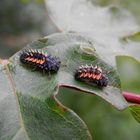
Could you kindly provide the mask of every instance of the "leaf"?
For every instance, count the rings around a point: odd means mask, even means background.
[[[58,3],[57,0],[46,0],[46,4],[49,16],[50,16],[53,21],[61,31],[73,31],[86,34],[88,36],[93,39],[94,43],[94,46],[98,53],[101,57],[103,59],[108,63],[115,66],[115,56],[120,55],[129,55],[134,57],[139,60],[140,60],[140,56],[138,52],[140,51],[140,43],[130,42],[124,43],[121,39],[125,37],[136,33],[139,32],[139,23],[138,25],[137,20],[132,14],[132,13],[134,9],[136,14],[136,11],[135,6],[138,1],[135,4],[134,0],[132,3],[130,0],[126,0],[127,4],[123,1],[112,1],[112,3],[109,1],[102,1],[104,0],[96,1],[92,1],[94,2],[83,0],[68,0],[70,1],[60,0]],[[100,5],[104,5],[103,7]],[[131,10],[128,9],[130,8]]]
[[[121,78],[122,88],[125,92],[126,91],[137,93],[140,93],[140,79],[137,77],[140,77],[140,62],[131,57],[127,56],[117,56],[117,60],[118,70]],[[140,106],[137,104],[129,104],[129,108],[132,114],[136,120],[140,123]]]
[[[74,33],[68,33],[60,34],[62,33],[50,36],[41,39],[28,45],[27,48],[38,49],[42,50],[46,53],[59,57],[62,63],[60,70],[57,74],[52,74],[50,78],[48,74],[44,75],[37,71],[33,71],[29,68],[25,67],[19,60],[20,54],[22,52],[19,52],[9,59],[9,61],[1,61],[0,79],[0,83],[3,83],[0,87],[1,94],[0,97],[1,102],[0,103],[0,123],[2,126],[0,133],[0,137],[2,140],[7,139],[24,139],[22,140],[28,139],[35,140],[33,139],[50,140],[55,140],[62,139],[69,140],[74,139],[78,140],[92,139],[87,128],[83,122],[74,112],[67,108],[57,101],[56,97],[55,97],[60,87],[67,87],[76,89],[80,90],[84,93],[88,93],[97,95],[101,97],[110,103],[119,110],[124,110],[127,106],[126,102],[121,94],[120,80],[116,71],[113,67],[109,65],[102,60],[100,58],[93,47],[92,43],[89,39]],[[110,74],[108,74],[109,81],[109,85],[105,88],[101,89],[95,86],[88,85],[84,83],[76,81],[73,75],[77,67],[82,64],[87,64],[100,65],[106,72],[110,71]],[[9,124],[11,129],[6,128]],[[5,114],[5,109],[7,111]]]
[[[138,122],[140,123],[140,106],[138,105],[133,105],[131,106],[130,104],[129,108],[133,116],[137,121]]]
[[[41,40],[30,45],[32,48],[43,49],[44,51],[59,57],[62,63],[61,69],[59,71],[57,75],[53,75],[51,79],[46,80],[40,87],[40,81],[43,81],[44,77],[40,76],[42,74],[38,73],[40,79],[35,79],[35,77],[36,73],[32,73],[25,69],[24,70],[22,66],[16,68],[17,73],[14,77],[15,80],[19,88],[23,88],[23,93],[26,89],[22,87],[24,87],[28,86],[30,84],[35,85],[34,88],[35,89],[31,88],[30,91],[31,95],[35,95],[34,90],[38,92],[38,93],[44,89],[45,91],[49,90],[47,94],[51,94],[52,92],[57,92],[58,89],[56,87],[56,91],[53,91],[54,89],[57,85],[59,82],[59,86],[63,86],[75,88],[93,94],[95,94],[101,97],[113,105],[120,110],[125,108],[127,105],[124,99],[121,94],[120,83],[120,81],[117,73],[115,69],[100,59],[98,55],[94,52],[93,44],[92,43],[89,39],[74,33],[66,33],[62,34],[59,34],[53,35],[43,39],[39,39]],[[109,80],[109,84],[110,85],[105,88],[101,89],[81,82],[76,81],[74,78],[74,73],[80,64],[84,65],[87,64],[92,64],[94,65],[99,64],[106,72],[110,71],[110,73],[108,76]],[[18,60],[20,58],[15,56],[14,58],[13,56],[14,63],[13,65],[17,66],[19,63],[16,59]],[[46,97],[46,96],[46,92],[44,93],[36,94],[41,97]],[[34,78],[34,81],[30,81],[25,77],[29,77],[27,78],[32,79]],[[22,85],[18,83],[22,81],[20,80],[25,81]],[[21,79],[20,77],[22,72],[23,77]],[[24,73],[26,73],[26,76],[24,75],[23,74]],[[49,89],[46,89],[48,85]],[[89,55],[89,51],[90,49],[90,53]],[[39,86],[36,85],[37,83]],[[17,72],[20,71],[20,73]]]
[[[115,69],[111,66],[106,63],[102,60],[100,58],[94,51],[93,44],[89,39],[74,33],[69,33],[65,34],[58,34],[51,36],[47,38],[46,44],[49,45],[47,49],[48,50],[52,51],[54,55],[54,49],[57,54],[59,54],[61,60],[64,65],[65,66],[62,66],[58,74],[58,77],[59,85],[63,87],[70,87],[76,89],[74,88],[93,94],[95,94],[101,97],[110,103],[115,107],[121,110],[127,107],[127,104],[121,94],[120,83],[120,81],[117,73]],[[88,85],[84,83],[76,81],[74,78],[74,73],[77,67],[82,64],[83,65],[87,64],[91,64],[95,65],[97,64],[101,66],[106,72],[111,72],[108,76],[109,80],[109,84],[110,85],[105,88],[101,89],[93,86]],[[53,44],[53,49],[49,46],[52,46]],[[90,51],[91,49],[90,54],[89,53],[89,49]],[[45,43],[43,38],[42,42],[43,41]],[[63,46],[63,51],[62,49]]]
[[[136,32],[136,33],[126,36],[123,38],[122,39],[122,40],[127,42],[131,41],[140,42],[140,32]]]
[[[0,67],[0,84],[1,82],[0,91],[1,91],[0,96],[0,131],[0,139],[3,140],[11,139],[14,140],[25,140],[29,139],[33,140],[37,139],[46,140],[58,140],[64,139],[69,140],[73,139],[80,140],[86,140],[84,139],[90,140],[91,136],[86,126],[82,120],[72,111],[59,103],[54,96],[58,89],[57,75],[51,75],[51,80],[46,74],[45,76],[38,72],[33,72],[25,67],[19,62],[19,58],[20,52],[16,54],[8,61],[1,60]],[[32,48],[42,48],[47,46],[47,45],[38,41],[32,44],[31,43]]]
[[[8,73],[7,69],[8,71],[7,65],[5,68],[2,63],[7,62],[1,60],[0,67],[0,101],[0,139],[3,140],[11,139],[15,140],[20,139],[22,140],[26,139],[26,134],[24,132],[23,128],[21,128],[19,121],[20,123],[20,121],[18,113],[18,109],[16,97],[15,99],[14,95],[16,93],[12,93],[14,92],[14,88],[12,88],[11,81],[9,80],[10,78],[8,74],[6,73]]]
[[[91,137],[87,129],[87,128],[81,119],[72,111],[64,107],[55,100],[57,99],[49,98],[45,99],[47,100],[42,100],[38,98],[35,97],[18,94],[19,101],[21,110],[22,116],[24,120],[24,124],[26,128],[26,130],[31,140],[32,139],[53,140],[51,139],[58,140],[64,139],[68,140],[73,139],[85,140],[85,139],[89,140],[92,138]]]

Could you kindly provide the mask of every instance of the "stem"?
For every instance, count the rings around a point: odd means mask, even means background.
[[[124,98],[129,102],[133,103],[140,104],[140,95],[128,92],[124,91],[123,94]]]

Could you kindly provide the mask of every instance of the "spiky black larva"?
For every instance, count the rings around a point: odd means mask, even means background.
[[[26,49],[28,50],[25,50],[21,53],[20,58],[20,60],[23,64],[31,66],[33,68],[44,71],[45,72],[51,72],[51,73],[55,72],[55,73],[59,70],[60,66],[60,62],[61,63],[59,58],[55,57],[54,56],[45,54],[43,51],[41,51],[34,49],[36,50],[30,49]]]
[[[94,84],[101,87],[104,87],[108,85],[108,79],[105,74],[103,74],[101,67],[95,66],[89,65],[91,66],[87,65],[83,66],[83,65],[81,66],[76,70],[75,75],[75,79],[81,81],[88,83]]]

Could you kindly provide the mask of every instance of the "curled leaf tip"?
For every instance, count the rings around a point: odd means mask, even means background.
[[[81,51],[87,54],[94,54],[96,50],[95,49],[93,46],[89,46],[89,44],[83,43],[81,43],[80,46]]]
[[[0,59],[0,62],[2,65],[6,65],[10,62],[6,59],[2,59],[4,60]]]

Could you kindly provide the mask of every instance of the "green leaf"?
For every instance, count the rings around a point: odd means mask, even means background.
[[[0,96],[0,125],[1,123],[0,131],[0,139],[3,140],[28,140],[26,139],[34,140],[38,139],[45,140],[59,140],[64,139],[68,140],[75,139],[80,140],[91,139],[91,137],[87,129],[87,128],[81,119],[72,111],[61,105],[57,100],[50,97],[42,99],[35,97],[38,91],[33,90],[35,91],[31,94],[35,94],[34,96],[30,95],[29,87],[31,86],[32,87],[34,85],[27,83],[30,85],[27,87],[23,87],[27,90],[24,93],[23,90],[17,90],[18,86],[17,85],[13,85],[14,83],[11,78],[11,73],[8,68],[9,67],[0,65],[0,84],[1,82],[0,91],[1,91]],[[31,78],[26,77],[30,82]],[[21,84],[25,82],[23,80],[20,84]],[[43,91],[45,92],[47,96],[47,91]],[[42,82],[40,80],[40,86]]]
[[[73,139],[80,140],[86,140],[84,139],[90,140],[91,136],[85,124],[75,113],[58,102],[54,96],[58,90],[58,75],[51,75],[51,80],[48,75],[44,75],[38,72],[33,72],[29,69],[25,67],[21,64],[19,60],[20,52],[16,54],[8,61],[1,60],[0,67],[0,84],[1,82],[0,91],[1,91],[0,96],[0,125],[1,123],[0,132],[0,139],[3,140],[13,139],[14,140],[25,140],[29,139],[34,140],[38,139],[45,140],[59,140],[64,139],[69,140]],[[46,49],[47,45],[38,41],[34,43],[29,47],[36,48],[42,48]],[[55,54],[55,51],[55,47],[53,50]]]
[[[138,122],[140,123],[140,106],[138,105],[130,105],[129,108],[133,116],[137,121]]]
[[[102,60],[100,58],[97,54],[94,49],[93,44],[89,39],[84,37],[85,36],[78,35],[74,33],[69,33],[65,34],[58,34],[48,37],[46,42],[44,42],[44,38],[42,41],[49,46],[47,48],[48,52],[49,50],[54,54],[56,51],[55,55],[59,54],[59,56],[64,66],[62,66],[58,74],[58,81],[60,86],[65,87],[69,87],[83,91],[87,92],[88,93],[95,94],[101,97],[110,103],[115,107],[121,110],[127,107],[127,104],[121,94],[120,80],[116,71],[113,67],[109,65]],[[98,88],[94,86],[88,85],[84,83],[76,81],[74,78],[74,73],[76,69],[77,69],[79,65],[85,65],[87,64],[100,65],[103,69],[105,72],[109,72],[111,73],[107,75],[109,79],[109,85],[106,87],[102,89]],[[50,47],[53,46],[53,49]],[[63,51],[62,49],[63,46]],[[90,54],[89,52],[90,49]]]
[[[140,42],[140,32],[136,32],[136,33],[126,36],[123,38],[122,39],[123,41],[128,42],[131,40],[131,41]]]
[[[20,139],[22,140],[26,139],[26,133],[25,135],[24,130],[20,125],[20,121],[18,113],[17,99],[13,96],[15,95],[14,90],[15,90],[11,83],[9,75],[6,73],[8,73],[7,69],[8,70],[7,66],[2,66],[5,64],[0,64],[0,84],[1,82],[0,91],[0,125],[0,139],[2,140],[6,140],[11,139],[16,140]],[[7,61],[1,61],[1,63],[5,62]]]
[[[55,96],[59,90],[59,87],[65,87],[77,89],[85,93],[89,93],[95,95],[97,95],[101,97],[118,109],[122,110],[126,108],[127,104],[123,97],[121,93],[120,81],[117,73],[115,69],[100,59],[95,50],[92,43],[89,39],[74,33],[67,33],[61,34],[61,33],[50,36],[41,39],[28,45],[27,48],[38,49],[42,50],[46,53],[59,57],[62,63],[60,69],[57,74],[52,74],[50,77],[48,74],[44,75],[40,72],[36,71],[32,71],[32,69],[25,67],[19,60],[20,55],[21,51],[17,53],[7,61],[1,61],[0,69],[0,83],[3,83],[0,87],[1,94],[0,97],[1,102],[0,103],[0,122],[2,126],[0,134],[0,138],[3,140],[12,139],[23,139],[23,140],[27,139],[36,140],[34,139],[49,140],[57,140],[62,139],[69,140],[74,139],[79,140],[92,139],[87,128],[81,119],[72,111],[65,107],[60,103],[57,100]],[[80,64],[84,65],[87,64],[100,65],[104,71],[108,73],[109,85],[102,89],[98,87],[85,84],[86,83],[79,82],[74,79],[74,73]],[[8,125],[13,129],[8,129]]]
[[[140,62],[131,57],[127,56],[117,56],[117,60],[118,70],[121,78],[122,88],[125,91],[127,91],[135,93],[140,93],[140,79],[137,77],[140,77]],[[132,114],[136,120],[140,123],[140,106],[137,104],[129,104],[129,108]]]
[[[70,1],[60,0],[59,2],[56,0],[46,0],[46,4],[48,11],[49,16],[50,16],[53,21],[61,31],[75,31],[81,33],[83,33],[90,37],[94,42],[94,46],[102,58],[103,59],[108,63],[112,65],[115,65],[115,56],[120,55],[130,55],[134,57],[139,60],[140,60],[140,54],[139,56],[140,48],[140,42],[130,41],[126,42],[122,41],[122,38],[124,38],[130,35],[135,34],[140,31],[139,30],[139,25],[137,21],[137,17],[133,16],[137,11],[138,16],[139,14],[138,6],[139,4],[138,0],[134,0],[133,2],[130,0],[120,1],[122,0],[112,1],[108,0],[104,1],[104,0],[97,1],[97,0],[93,1],[81,0],[68,0]]]
[[[72,111],[68,109],[63,106],[55,99],[51,97],[47,98],[43,100],[35,97],[19,94],[18,95],[19,101],[22,115],[24,122],[26,132],[31,140],[37,139],[46,140],[50,140],[54,139],[55,140],[59,140],[64,139],[69,140],[73,139],[84,140],[86,139],[89,140],[92,138],[91,137],[87,129],[87,128],[81,119]]]
[[[16,86],[17,84],[18,91],[22,90],[22,92],[26,94],[26,90],[28,89],[24,88],[26,87],[30,88],[28,90],[28,94],[41,97],[46,97],[57,91],[57,85],[75,88],[89,93],[98,95],[107,101],[120,110],[125,108],[127,105],[124,99],[121,94],[120,80],[116,71],[113,67],[109,65],[102,60],[100,58],[95,52],[94,47],[93,49],[93,44],[89,39],[74,33],[65,33],[63,34],[58,34],[50,36],[33,43],[28,46],[37,49],[43,49],[45,53],[46,52],[54,55],[59,57],[62,63],[61,68],[58,73],[57,75],[52,75],[51,80],[47,75],[45,78],[46,80],[44,81],[44,76],[40,73],[34,73],[30,71],[27,69],[23,69],[23,65],[19,65],[19,57],[20,56],[16,55],[10,60],[13,62],[12,67],[16,67],[15,71],[14,69],[13,70],[13,76]],[[110,74],[108,74],[109,81],[109,85],[105,88],[101,89],[94,86],[88,85],[84,83],[76,81],[74,78],[74,73],[76,69],[77,69],[79,65],[84,65],[86,64],[91,64],[95,65],[97,64],[101,66],[104,70],[106,72],[110,72]],[[29,86],[27,85],[31,85],[34,87],[27,87]],[[20,84],[23,80],[25,82],[21,84]],[[40,86],[40,81],[43,81],[41,84]],[[34,91],[38,91],[35,94]],[[90,49],[90,53],[89,55],[89,51]],[[14,72],[16,72],[16,74],[14,74]],[[46,94],[47,91],[47,96]]]

